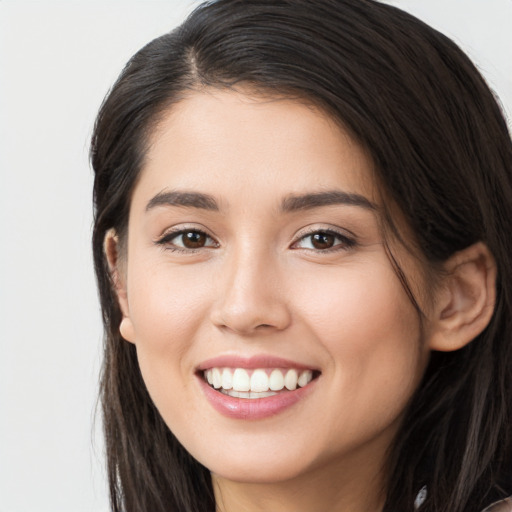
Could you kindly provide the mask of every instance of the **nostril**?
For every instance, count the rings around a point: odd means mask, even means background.
[[[291,324],[291,312],[285,299],[274,290],[267,290],[260,276],[258,282],[235,282],[228,288],[220,292],[212,306],[210,317],[213,324],[225,331],[230,331],[242,335],[250,335],[257,332],[262,334],[286,329]]]

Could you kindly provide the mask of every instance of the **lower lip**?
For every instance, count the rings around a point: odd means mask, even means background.
[[[305,398],[314,387],[317,379],[315,379],[303,388],[299,388],[293,391],[280,392],[273,396],[256,399],[248,399],[233,397],[224,394],[216,390],[206,383],[202,377],[198,375],[198,379],[205,395],[210,404],[220,413],[230,418],[248,420],[256,420],[271,417],[281,413]]]

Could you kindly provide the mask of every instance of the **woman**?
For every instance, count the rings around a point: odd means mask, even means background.
[[[511,478],[511,319],[512,145],[502,114],[487,86],[469,60],[451,41],[406,13],[371,0],[221,0],[200,6],[180,28],[148,44],[131,59],[99,112],[92,145],[95,209],[94,252],[106,333],[102,394],[112,506],[115,511],[395,511],[478,512],[498,501],[493,510],[510,510]]]

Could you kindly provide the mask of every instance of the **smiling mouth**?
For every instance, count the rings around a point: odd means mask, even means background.
[[[203,378],[208,385],[219,392],[229,396],[238,398],[255,399],[268,397],[305,387],[313,380],[319,376],[320,372],[308,369],[304,370],[291,368],[286,369],[276,368],[260,368],[252,370],[241,368],[214,367],[203,371]]]

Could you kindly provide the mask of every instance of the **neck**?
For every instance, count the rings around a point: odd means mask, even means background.
[[[374,458],[366,461],[345,459],[342,463],[327,464],[322,467],[312,468],[310,472],[298,476],[290,480],[279,482],[237,482],[225,479],[218,475],[212,475],[213,484],[217,506],[217,512],[296,512],[316,512],[320,510],[328,510],[332,512],[382,512],[384,503],[386,484],[383,477],[382,459]]]

